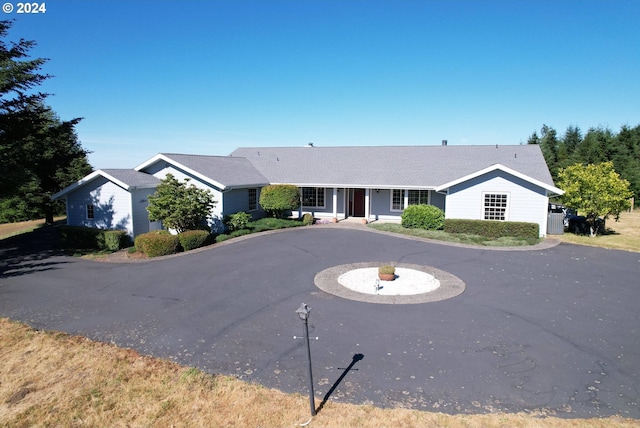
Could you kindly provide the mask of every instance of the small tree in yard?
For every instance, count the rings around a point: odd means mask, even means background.
[[[173,175],[169,174],[159,184],[154,195],[149,196],[149,205],[147,209],[149,213],[149,221],[162,221],[164,227],[175,229],[179,233],[189,230],[196,230],[211,214],[211,209],[216,205],[210,190],[201,189],[192,184],[190,186],[188,177],[184,182],[179,182]]]
[[[565,205],[578,210],[578,212],[585,216],[591,230],[591,236],[597,235],[596,219],[601,218],[606,220],[609,215],[615,215],[617,220],[620,212],[630,207],[630,198],[634,195],[629,189],[629,182],[623,179],[615,172],[612,162],[585,165],[577,164],[559,170],[557,186],[566,191],[562,198]]]
[[[270,217],[282,218],[286,211],[298,208],[300,204],[300,191],[295,185],[270,185],[263,188],[260,193],[260,205]]]

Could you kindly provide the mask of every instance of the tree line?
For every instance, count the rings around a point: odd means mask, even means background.
[[[544,124],[539,133],[535,131],[528,139],[528,144],[539,144],[554,181],[559,182],[559,174],[562,169],[578,164],[585,165],[593,165],[611,162],[614,169],[621,177],[629,182],[629,188],[635,197],[635,203],[639,205],[638,196],[640,192],[640,125],[634,127],[622,126],[619,132],[615,133],[609,129],[600,127],[590,129],[583,135],[579,127],[573,126],[568,127],[563,136],[559,136],[556,130]]]

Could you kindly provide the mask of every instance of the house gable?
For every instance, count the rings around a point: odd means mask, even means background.
[[[564,191],[552,185],[540,181],[500,164],[495,164],[488,167],[459,178],[455,180],[437,186],[434,190],[438,192],[443,192],[462,183],[472,180],[492,172],[495,171],[501,171],[507,174],[518,178],[523,181],[545,190],[547,192],[547,196],[554,195],[562,195]]]
[[[163,179],[168,172],[175,171],[182,177],[196,179],[210,187],[223,191],[235,188],[243,188],[261,186],[269,184],[268,180],[258,171],[253,166],[247,159],[224,156],[215,156],[172,154],[161,153],[136,167],[135,170],[150,174]]]

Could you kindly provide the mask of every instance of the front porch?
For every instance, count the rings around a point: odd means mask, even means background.
[[[301,187],[301,200],[300,207],[297,211],[297,216],[301,217],[308,212],[316,218],[325,219],[335,222],[351,219],[365,220],[369,222],[374,221],[400,221],[401,215],[405,207],[415,204],[432,204],[444,210],[445,196],[430,189],[405,189],[354,187],[335,187],[331,188],[311,187]]]

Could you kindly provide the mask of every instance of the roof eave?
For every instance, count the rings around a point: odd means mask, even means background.
[[[401,185],[403,184],[394,185],[361,184],[355,183],[330,183],[308,182],[271,182],[272,185],[283,185],[287,184],[299,187],[311,187],[334,188],[358,188],[381,189],[390,189],[435,190],[435,186],[413,185]]]

